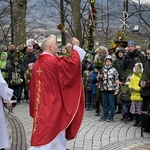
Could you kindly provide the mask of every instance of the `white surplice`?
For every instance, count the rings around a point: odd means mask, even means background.
[[[30,147],[30,149],[28,150],[66,150],[66,141],[67,141],[65,137],[65,131],[62,132],[57,136],[49,143],[45,145],[41,146],[34,146]]]
[[[3,78],[0,70],[0,149],[4,148],[8,148],[10,147],[9,138],[7,127],[5,116],[4,111],[2,100],[3,99],[9,102],[10,100],[11,102],[11,98],[13,94],[13,90],[9,88],[8,87],[7,83],[6,82]]]

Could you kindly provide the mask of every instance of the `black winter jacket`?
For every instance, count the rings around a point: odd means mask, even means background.
[[[23,62],[24,70],[25,72],[28,68],[28,64],[31,63],[35,63],[35,62],[37,59],[37,55],[33,52],[31,53],[27,53],[24,57]]]
[[[141,96],[150,96],[150,60],[147,60],[147,61],[144,66],[144,68],[143,75],[141,80],[144,81],[146,81],[146,87],[145,88],[141,88]]]
[[[133,69],[136,63],[141,62],[143,65],[143,67],[146,61],[146,58],[141,52],[136,49],[132,52],[130,52],[126,53],[123,59],[122,66],[122,70],[121,81],[125,81],[125,80],[128,76],[133,74]]]
[[[124,70],[129,69],[133,70],[135,64],[139,62],[141,62],[143,65],[143,67],[146,61],[146,58],[141,52],[136,49],[132,52],[129,52],[125,54],[123,61],[123,70],[126,71]]]

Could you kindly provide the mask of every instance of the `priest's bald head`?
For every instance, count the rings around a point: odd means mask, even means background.
[[[56,36],[52,35],[49,36],[49,37],[44,40],[42,44],[42,48],[43,52],[47,52],[53,54],[51,55],[56,55],[57,47],[58,49],[57,45]]]

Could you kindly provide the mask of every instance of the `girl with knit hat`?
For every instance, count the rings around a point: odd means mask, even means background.
[[[131,91],[131,95],[130,100],[131,98],[131,103],[130,112],[135,115],[135,121],[133,125],[134,126],[140,127],[141,125],[141,115],[142,101],[142,97],[140,95],[140,89],[139,82],[141,78],[143,70],[143,66],[142,63],[136,63],[133,69],[133,73],[134,72],[130,79],[129,87]]]

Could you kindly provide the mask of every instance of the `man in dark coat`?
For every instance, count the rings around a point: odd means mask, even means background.
[[[124,83],[127,77],[132,75],[133,73],[133,69],[135,64],[139,62],[141,62],[143,65],[143,67],[146,61],[146,58],[141,52],[136,49],[136,45],[134,41],[130,40],[132,41],[129,41],[127,45],[128,47],[128,51],[125,55],[123,59],[122,68],[122,74],[121,79]],[[131,114],[129,114],[129,121],[130,119],[133,120],[133,115]]]
[[[129,41],[128,44],[128,52],[125,54],[122,65],[123,65],[123,76],[124,74],[123,79],[124,79],[129,75],[133,73],[132,71],[134,66],[137,62],[141,62],[143,65],[143,67],[146,61],[146,58],[141,52],[136,49],[136,45],[134,41]]]
[[[37,59],[37,55],[35,53],[33,49],[33,47],[34,46],[31,45],[27,46],[26,50],[26,54],[23,59],[23,65],[24,71],[25,73],[28,68],[28,64],[31,63],[35,63],[35,62]],[[29,97],[28,96],[28,86],[24,81],[24,93],[25,97],[24,97],[28,102]]]
[[[142,110],[145,111],[147,111],[149,109],[150,105],[150,49],[149,49],[147,50],[146,51],[147,61],[144,66],[144,69],[142,78],[140,82],[141,90],[141,95],[143,98],[143,106]],[[145,116],[147,115],[142,115],[142,125],[144,129],[145,132],[150,132],[150,128],[149,123],[150,125],[150,121],[149,117]]]
[[[27,46],[26,53],[25,57],[24,55],[23,62],[24,70],[27,70],[28,68],[28,64],[31,63],[35,63],[36,59],[37,61],[37,56],[34,51],[33,48],[33,46],[29,46],[31,45]]]

